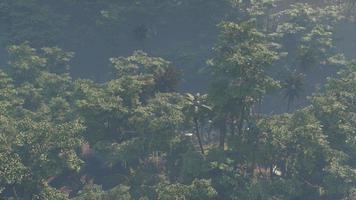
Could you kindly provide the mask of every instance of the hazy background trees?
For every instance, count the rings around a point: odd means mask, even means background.
[[[0,4],[1,51],[0,90],[0,194],[2,199],[124,199],[151,200],[190,199],[265,200],[270,199],[351,200],[355,198],[356,164],[356,124],[355,111],[356,65],[351,59],[356,51],[344,28],[354,26],[353,1],[328,1],[296,2],[268,0],[242,1],[191,0],[109,1],[66,0],[53,2],[34,0],[2,0]]]

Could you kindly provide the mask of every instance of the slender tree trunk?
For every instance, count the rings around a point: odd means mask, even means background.
[[[274,175],[273,168],[273,163],[271,163],[269,168],[270,178],[271,179],[273,179]]]
[[[262,110],[262,102],[263,104],[262,96],[258,101],[258,107],[257,111],[258,113],[256,115],[258,120],[261,116]]]
[[[197,118],[195,116],[194,120],[195,128],[195,132],[197,137],[201,152],[204,156],[204,153],[205,155],[204,150],[201,139],[199,128],[199,123]]]
[[[286,165],[286,161],[284,160],[281,161],[281,167],[280,165],[281,171],[281,173],[282,177],[287,178],[288,177],[287,172]]]
[[[252,160],[250,172],[251,178],[253,178],[255,173],[254,174],[256,167],[256,153],[253,149],[252,158]]]
[[[19,200],[17,192],[15,186],[12,187],[12,188],[14,196],[16,200]]]
[[[234,124],[235,119],[233,115],[231,115],[230,118],[231,122],[230,127],[231,134],[232,136],[235,135],[235,122]]]
[[[293,99],[292,98],[288,98],[287,107],[287,113],[290,111],[291,107],[293,104]]]
[[[255,138],[254,139],[252,143],[252,147],[253,147],[251,151],[252,151],[251,159],[252,157],[251,165],[250,174],[252,179],[254,177],[255,173],[254,174],[257,165],[256,156],[258,147],[258,143],[257,142],[258,138],[257,137]],[[254,143],[255,142],[257,143]]]
[[[207,137],[208,143],[211,143],[212,139],[212,135],[211,137],[212,132],[212,128],[210,126],[207,131]]]
[[[220,128],[219,133],[220,131],[219,140],[219,147],[222,149],[224,149],[225,144],[226,132],[227,129],[226,124],[225,118],[224,117],[220,123],[219,130]]]
[[[242,105],[241,113],[239,118],[238,129],[238,133],[241,137],[243,130],[243,124],[245,117],[245,107],[246,106]]]

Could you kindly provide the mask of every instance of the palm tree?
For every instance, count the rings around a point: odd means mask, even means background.
[[[287,100],[287,112],[289,112],[291,107],[294,103],[296,99],[300,98],[302,94],[304,91],[304,79],[305,75],[301,73],[296,73],[298,72],[294,71],[286,78],[282,84],[283,94],[284,92],[284,98],[288,99]]]
[[[187,111],[188,116],[191,116],[193,121],[194,127],[194,131],[198,141],[201,152],[204,156],[204,149],[202,143],[201,135],[200,130],[200,119],[205,115],[207,111],[211,111],[211,107],[205,104],[207,97],[207,95],[201,95],[198,93],[194,95],[189,93],[185,93],[185,98],[187,101],[187,106],[185,109],[186,113]]]

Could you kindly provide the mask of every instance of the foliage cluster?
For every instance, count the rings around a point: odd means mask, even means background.
[[[230,1],[238,12],[237,18],[219,23],[220,34],[207,67],[211,77],[209,88],[206,94],[184,94],[177,91],[178,73],[172,63],[159,57],[153,57],[142,51],[135,51],[131,56],[110,58],[112,78],[102,83],[87,79],[73,79],[69,73],[70,61],[74,55],[57,47],[36,48],[26,42],[8,46],[8,63],[0,72],[0,194],[3,199],[96,200],[120,199],[125,200],[247,200],[354,200],[356,192],[356,64],[344,58],[335,46],[334,27],[346,17],[342,6],[331,5],[319,7],[299,3],[282,10],[277,9],[278,1],[252,0],[248,1]],[[333,66],[339,71],[336,77],[329,78],[323,88],[308,98],[310,105],[297,109],[294,104],[303,94],[304,79],[312,68],[319,70]],[[286,113],[265,115],[261,110],[266,95],[273,93],[279,98],[286,98],[287,109]],[[150,6],[156,6],[160,1],[134,1],[134,5],[125,1],[106,1],[115,5],[135,6],[135,10],[141,11]],[[187,8],[191,3],[200,4],[200,0],[186,1],[167,1],[161,4],[162,9]],[[0,7],[10,9],[19,6],[35,6],[37,1],[5,1],[0,3]],[[42,17],[29,19],[33,25],[40,24],[44,14],[47,23],[52,24],[49,10],[41,10],[35,12]],[[100,12],[105,19],[120,20],[120,8]],[[68,3],[85,4],[89,1],[68,0]],[[10,20],[17,20],[23,16],[14,15]]]

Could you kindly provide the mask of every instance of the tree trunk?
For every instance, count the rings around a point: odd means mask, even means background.
[[[225,144],[226,132],[227,126],[226,128],[226,123],[225,118],[223,119],[222,120],[219,127],[220,134],[219,137],[220,135],[219,140],[219,147],[222,149],[224,149]]]
[[[197,118],[196,117],[194,118],[195,130],[196,135],[200,148],[201,152],[204,156],[205,152],[204,154],[204,149],[202,143],[200,135],[199,127],[199,123]]]
[[[230,127],[231,134],[232,136],[235,135],[235,122],[234,124],[235,119],[233,115],[231,115],[230,118],[231,122]]]
[[[243,123],[245,119],[245,106],[242,106],[241,113],[239,118],[238,129],[238,133],[241,137],[243,130]]]
[[[270,178],[271,179],[273,179],[274,175],[273,168],[273,164],[271,163],[269,168]]]
[[[12,188],[15,199],[18,200],[19,199],[15,186],[12,187]]]
[[[257,138],[255,138],[255,141],[252,141],[257,143],[253,144],[252,143],[253,148],[251,149],[252,153],[251,158],[252,158],[250,168],[251,166],[250,170],[250,174],[251,178],[254,178],[255,172],[254,174],[257,165],[255,164],[257,163],[256,160],[256,155],[258,147],[257,142],[257,140],[256,142]]]
[[[288,98],[287,107],[287,114],[289,112],[291,107],[293,104],[293,99],[292,98]]]

